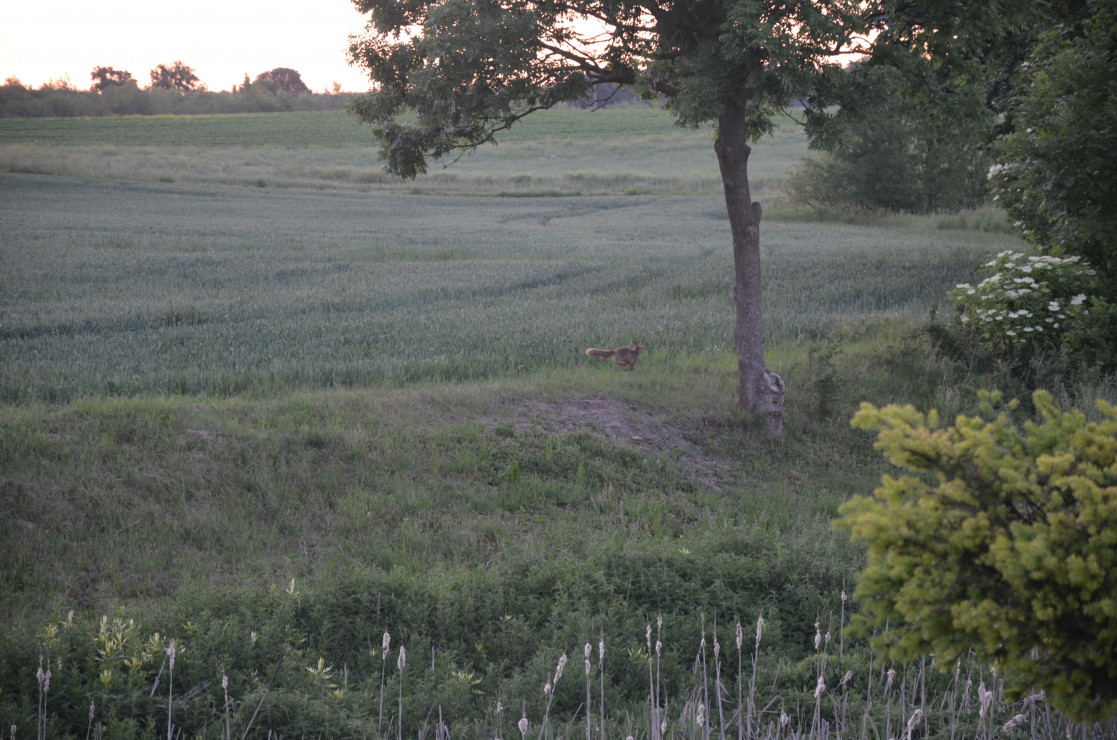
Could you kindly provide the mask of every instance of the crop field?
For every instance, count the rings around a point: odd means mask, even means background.
[[[454,162],[431,163],[430,173],[412,182],[400,182],[382,173],[369,131],[344,112],[87,119],[0,119],[0,171],[188,183],[478,194],[621,194],[627,192],[682,193],[721,193],[710,130],[678,129],[667,112],[651,109],[605,110],[598,111],[558,110],[528,118],[498,137],[499,145],[482,148]],[[774,133],[758,151],[752,166],[753,190],[774,189],[790,165],[807,150],[800,128],[789,119],[781,119]]]
[[[875,486],[887,465],[847,420],[860,401],[934,403],[949,412],[973,402],[960,396],[978,371],[940,349],[928,327],[950,320],[946,292],[995,252],[1021,246],[994,210],[922,217],[866,215],[819,221],[783,202],[779,182],[808,150],[797,124],[784,118],[752,155],[754,198],[761,200],[767,363],[789,382],[786,434],[776,441],[735,409],[731,245],[709,131],[678,130],[662,110],[539,113],[493,146],[408,183],[383,175],[367,133],[343,113],[0,121],[0,661],[0,726],[57,737],[243,736],[324,737],[514,737],[522,715],[539,737],[702,738],[697,717],[729,735],[898,737],[919,707],[928,737],[990,736],[1022,707],[998,699],[993,713],[978,715],[975,686],[1000,680],[976,664],[945,675],[924,664],[876,665],[865,639],[843,631],[855,604],[846,600],[863,554],[829,526],[840,502]],[[583,349],[640,341],[649,349],[631,374],[585,355]],[[48,697],[34,670],[41,659],[54,673]],[[171,677],[162,671],[171,639],[181,651]],[[555,660],[573,659],[560,686]],[[1060,736],[1073,728],[1046,716]]]
[[[694,179],[714,180],[716,169],[707,132],[672,131],[665,113],[653,110],[555,111],[512,138],[403,189],[236,187],[217,175],[216,182],[194,183],[189,176],[138,181],[149,169],[94,178],[83,168],[108,169],[163,140],[151,155],[165,168],[203,147],[200,168],[237,168],[235,151],[296,153],[295,140],[316,142],[300,156],[318,159],[340,152],[373,168],[374,153],[345,113],[318,113],[173,119],[89,119],[88,141],[79,147],[81,121],[0,122],[0,155],[17,156],[39,126],[52,154],[37,166],[0,176],[3,228],[0,399],[59,402],[87,395],[271,392],[276,389],[374,385],[426,380],[476,380],[579,364],[584,346],[641,340],[652,349],[649,362],[730,351],[732,316],[730,255],[724,202],[718,192],[599,192],[604,183],[641,184],[658,177],[656,160],[695,157]],[[764,226],[767,341],[776,348],[871,326],[875,322],[922,317],[987,254],[1015,242],[1003,234],[958,229],[947,219],[913,220],[893,226],[770,220]],[[429,193],[428,181],[486,183],[488,193],[532,194],[539,183],[582,183],[591,194],[501,198]],[[758,143],[755,170],[776,179],[805,150],[795,125],[785,121],[767,159]],[[616,175],[609,146],[646,163],[636,174]],[[551,148],[563,152],[547,159],[552,173],[531,164]],[[261,180],[282,181],[284,174],[261,170]],[[120,144],[135,127],[135,146]]]
[[[651,348],[650,360],[730,351],[733,316],[727,226],[720,198],[697,196],[479,198],[191,186],[6,174],[0,177],[5,222],[0,397],[7,401],[63,401],[88,395],[269,392],[274,389],[372,385],[420,380],[477,380],[582,363],[584,346],[641,341]],[[921,318],[991,248],[987,241],[945,232],[774,222],[765,229],[767,341],[777,345],[815,339],[894,318]]]
[[[72,147],[107,145],[128,146],[150,146],[255,147],[259,146],[330,147],[367,146],[372,142],[368,129],[347,113],[339,111],[228,115],[150,116],[92,118],[25,119],[12,118],[0,120],[0,139],[7,143],[33,143]],[[680,132],[670,114],[659,110],[637,109],[607,109],[589,112],[573,109],[560,109],[525,118],[499,138],[509,141],[582,139],[589,140],[670,135],[677,136]]]

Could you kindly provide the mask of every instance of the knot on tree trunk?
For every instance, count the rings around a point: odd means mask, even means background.
[[[756,401],[755,412],[767,414],[770,430],[774,436],[778,436],[782,431],[782,418],[786,386],[780,375],[770,370],[767,370],[757,377],[754,397]]]

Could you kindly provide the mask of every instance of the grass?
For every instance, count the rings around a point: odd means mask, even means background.
[[[5,361],[0,366],[0,399],[59,402],[89,395],[272,393],[276,389],[479,380],[584,364],[584,346],[642,340],[656,357],[722,355],[730,348],[732,316],[723,207],[717,197],[593,197],[510,199],[382,195],[66,179],[10,174],[0,178],[10,229],[4,244],[3,296]],[[883,321],[920,319],[989,252],[1010,242],[985,235],[931,230],[922,221],[902,229],[773,221],[765,227],[767,341],[775,346],[813,341],[837,332],[860,332]]]
[[[507,550],[562,543],[557,552],[622,533],[668,540],[710,528],[712,522],[784,529],[796,522],[782,481],[756,482],[754,496],[767,489],[774,502],[749,502],[738,511],[738,494],[706,489],[691,476],[719,474],[662,449],[647,457],[634,442],[616,450],[590,426],[553,435],[531,426],[515,431],[526,388],[514,386],[478,395],[478,390],[402,392],[322,392],[274,401],[103,400],[73,404],[60,411],[38,408],[6,412],[3,424],[12,532],[28,562],[15,573],[6,606],[43,604],[40,589],[51,584],[53,563],[82,564],[64,591],[68,600],[93,606],[115,598],[157,598],[182,585],[208,578],[239,585],[326,572],[335,558],[389,571],[484,562]],[[816,502],[815,521],[828,516],[839,499],[829,496]],[[700,417],[678,422],[688,435],[700,435],[706,423]],[[83,572],[116,574],[104,584],[87,584],[79,575]],[[554,389],[548,397],[580,399],[585,388]],[[414,535],[442,531],[439,540],[414,542]],[[663,489],[687,491],[697,499],[666,497]],[[134,563],[136,539],[147,543],[140,563]],[[612,394],[600,387],[590,397]],[[42,531],[43,521],[58,522]]]
[[[927,666],[900,666],[889,690],[865,640],[841,633],[861,553],[828,525],[842,500],[875,486],[886,466],[848,420],[860,400],[965,408],[969,389],[991,382],[983,369],[945,351],[926,328],[933,308],[989,254],[1018,244],[988,214],[817,223],[776,207],[763,227],[767,360],[789,383],[784,437],[776,441],[736,410],[728,237],[707,134],[670,129],[659,112],[617,111],[616,118],[562,111],[450,170],[407,185],[360,181],[373,156],[338,132],[346,120],[334,114],[149,121],[44,122],[44,144],[0,121],[0,224],[0,624],[0,725],[57,737],[268,734],[321,737],[401,736],[514,737],[525,714],[533,736],[658,737],[653,707],[673,738],[735,735],[737,717],[747,717],[759,737],[818,732],[896,737],[921,707],[926,737],[991,736],[1024,707],[1001,702],[979,717],[975,688]],[[802,141],[783,126],[765,161],[758,143],[756,174],[772,193]],[[581,354],[585,346],[637,341],[650,349],[630,375]],[[746,672],[720,680],[752,701],[710,703],[717,684],[713,629],[729,662],[741,657]],[[754,687],[748,671],[754,648],[730,650],[733,626],[766,620]],[[578,652],[604,641],[588,703]],[[663,652],[645,643],[645,628],[664,618]],[[165,652],[172,638],[178,651],[171,702]],[[835,639],[814,650],[814,622]],[[994,681],[980,666],[964,666],[972,680]],[[569,655],[566,679],[554,680],[556,660]],[[1062,736],[1066,724],[1047,716],[1041,726]],[[53,683],[35,684],[40,655]],[[523,197],[550,188],[583,194]],[[407,649],[406,674],[395,667],[400,645]]]
[[[0,171],[186,183],[437,193],[537,194],[721,193],[710,130],[679,129],[668,112],[648,109],[607,109],[600,111],[556,110],[530,116],[500,137],[500,146],[485,147],[455,162],[432,163],[431,173],[403,183],[382,173],[368,129],[343,112],[77,119],[0,119]],[[754,157],[750,168],[755,192],[769,201],[788,166],[806,152],[805,136],[790,119],[784,119]]]
[[[14,118],[0,119],[0,140],[6,144],[39,143],[67,147],[86,147],[104,145],[139,147],[155,146],[240,147],[278,146],[303,148],[310,144],[324,147],[367,146],[372,142],[368,128],[344,111],[298,112],[206,115],[26,119]],[[569,140],[589,140],[678,133],[673,117],[665,111],[640,108],[612,108],[590,113],[575,109],[558,109],[524,119],[501,138],[508,141],[548,139]]]

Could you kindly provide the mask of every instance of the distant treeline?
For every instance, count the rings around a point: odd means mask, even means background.
[[[101,89],[80,90],[67,81],[47,83],[38,88],[25,86],[18,79],[10,78],[0,85],[0,117],[19,118],[64,117],[95,117],[121,115],[175,115],[334,110],[345,110],[355,93],[340,91],[317,93],[304,89],[287,89],[271,80],[261,80],[267,73],[251,83],[247,80],[229,92],[154,86],[141,88],[130,79],[127,83],[106,85]],[[630,90],[600,85],[587,97],[586,107],[648,105]]]
[[[253,85],[232,92],[199,90],[182,91],[157,87],[141,88],[133,84],[108,87],[105,91],[79,90],[65,84],[49,83],[35,89],[24,86],[16,80],[7,80],[0,88],[0,117],[78,117],[83,116],[205,114],[327,110],[345,109],[353,93],[292,92]]]

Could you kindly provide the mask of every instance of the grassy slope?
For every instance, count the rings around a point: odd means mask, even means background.
[[[554,656],[604,634],[612,661],[639,660],[643,623],[665,613],[673,638],[669,680],[682,681],[703,613],[724,624],[765,614],[775,663],[806,657],[814,619],[837,620],[838,594],[857,568],[859,554],[828,528],[839,502],[872,486],[883,467],[865,437],[850,433],[846,420],[859,400],[932,402],[952,372],[912,330],[947,286],[969,277],[969,265],[1009,242],[1001,235],[946,229],[955,221],[918,220],[871,226],[769,222],[765,228],[770,363],[790,381],[786,437],[773,442],[734,411],[725,227],[718,195],[513,199],[428,197],[353,191],[351,173],[332,178],[329,190],[230,188],[217,172],[221,160],[251,151],[267,182],[296,183],[271,144],[199,145],[202,175],[158,183],[160,168],[135,165],[145,148],[99,143],[70,152],[85,167],[123,157],[137,183],[5,174],[0,381],[0,495],[4,511],[0,615],[18,636],[71,607],[96,614],[120,605],[162,630],[194,642],[198,676],[217,662],[248,673],[269,669],[220,634],[256,632],[295,655],[291,686],[316,655],[353,670],[354,682],[378,675],[374,646],[387,626],[417,654],[438,648],[456,668],[475,672],[486,696],[529,697],[537,717],[537,678],[553,668]],[[549,177],[561,183],[616,177],[580,132],[544,130],[513,153],[561,141],[570,153]],[[583,345],[643,339],[653,349],[631,376],[585,359]],[[16,170],[73,175],[62,147],[12,143],[4,129],[3,156],[24,158]],[[477,156],[466,179],[497,192],[518,188],[532,157],[515,167]],[[624,138],[625,152],[691,146],[692,133],[668,134],[654,118],[651,131]],[[12,645],[0,680],[14,686],[30,640]],[[610,692],[640,701],[639,671],[612,679]],[[298,607],[271,608],[293,578]],[[154,142],[156,153],[189,159],[179,144]],[[419,692],[413,712],[425,712],[434,694]],[[658,174],[637,168],[632,182],[650,183]],[[757,161],[776,178],[788,163]]]
[[[711,537],[785,543],[795,552],[839,546],[823,532],[846,487],[867,484],[877,466],[847,452],[805,455],[816,441],[803,437],[775,445],[736,420],[720,392],[716,408],[686,398],[698,377],[712,387],[715,377],[703,369],[661,366],[622,382],[603,371],[524,382],[442,389],[297,393],[269,401],[165,399],[83,401],[61,408],[6,408],[3,419],[9,540],[20,565],[8,572],[7,609],[38,606],[47,592],[74,606],[103,608],[106,599],[155,602],[208,582],[215,587],[249,588],[286,583],[291,576],[312,583],[332,571],[457,568],[534,558],[540,548],[553,558],[587,558],[603,548],[693,547]],[[623,419],[641,431],[618,441],[604,425]],[[571,409],[605,405],[586,418]],[[848,570],[840,560],[831,564],[835,573]],[[718,385],[728,387],[732,378],[723,372]],[[840,477],[827,469],[845,463]]]

